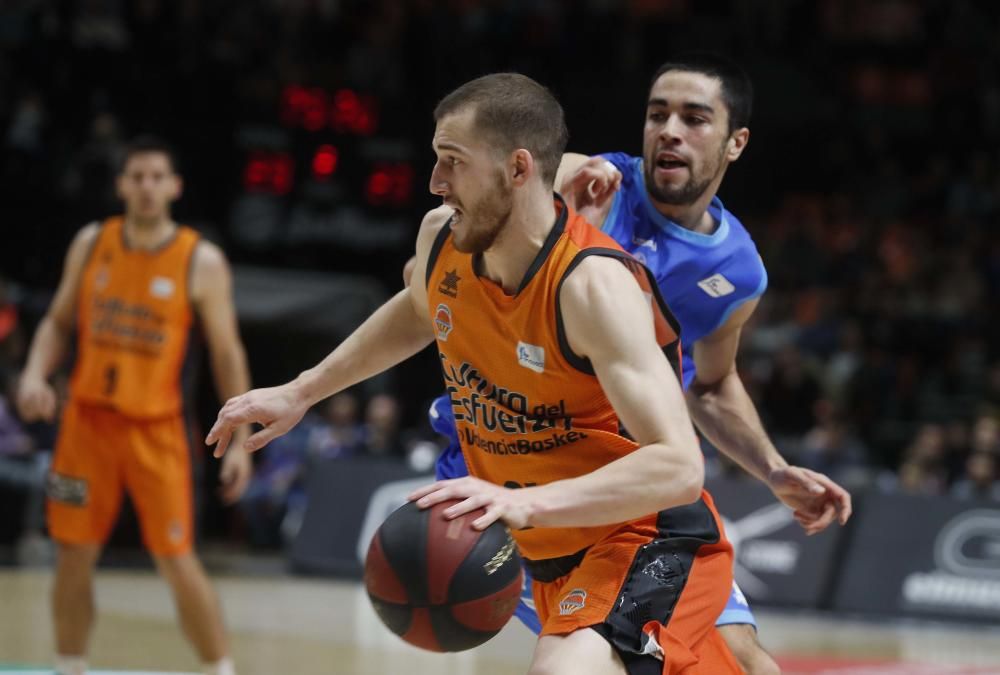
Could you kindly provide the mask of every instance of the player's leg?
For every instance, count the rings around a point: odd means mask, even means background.
[[[71,402],[64,410],[52,465],[46,484],[47,500],[46,506],[49,531],[56,544],[57,554],[51,604],[55,636],[57,672],[68,675],[85,672],[87,645],[95,618],[95,605],[93,593],[93,573],[103,545],[117,517],[122,495],[120,468],[115,425],[105,411],[86,409]]]
[[[136,508],[142,531],[144,543],[154,558],[158,571],[171,588],[183,633],[191,643],[208,673],[228,674],[233,672],[220,606],[203,567],[193,551],[193,491],[190,454],[187,433],[183,420],[179,418],[132,424],[129,429],[129,458],[125,472],[125,482]]]
[[[102,548],[97,544],[73,544],[58,542],[52,597],[52,606],[57,654],[59,659],[85,658],[88,640],[94,623],[95,607],[93,592],[93,573]]]
[[[203,664],[210,665],[226,661],[229,654],[228,643],[223,624],[220,606],[202,565],[195,555],[191,552],[181,555],[154,555],[157,569],[170,586],[177,609],[182,631],[194,647]]]
[[[639,671],[629,672],[621,659],[607,640],[590,628],[584,628],[564,635],[546,635],[539,638],[532,659],[528,674],[533,675],[659,675],[657,662],[650,660],[651,667],[656,669],[644,674]]]
[[[780,675],[780,668],[770,655],[763,649],[758,640],[756,622],[750,607],[742,591],[734,580],[731,594],[725,609],[715,624],[730,650],[748,675]]]

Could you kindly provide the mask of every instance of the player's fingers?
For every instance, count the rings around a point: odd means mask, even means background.
[[[472,527],[477,530],[484,530],[496,521],[501,519],[503,515],[502,509],[498,506],[494,505],[494,506],[487,508],[486,512],[472,523]]]
[[[416,502],[417,506],[422,509],[428,508],[444,501],[460,497],[451,486],[445,486],[420,498]]]
[[[216,446],[213,452],[213,456],[216,458],[221,458],[225,453],[230,443],[232,436],[232,429],[223,428],[215,435]]]
[[[440,489],[450,482],[446,480],[440,480],[418,488],[412,491],[407,497],[407,501],[416,501],[427,495],[432,493]]]
[[[489,500],[485,495],[480,494],[470,496],[460,502],[445,509],[443,512],[444,517],[450,520],[479,509],[487,504]]]
[[[284,428],[277,425],[270,425],[252,435],[245,441],[243,445],[246,450],[250,452],[254,452],[262,448],[275,438],[284,433]]]
[[[813,526],[817,532],[827,528],[834,520],[837,515],[837,509],[833,503],[827,503],[824,508],[822,514],[817,518],[813,524]]]

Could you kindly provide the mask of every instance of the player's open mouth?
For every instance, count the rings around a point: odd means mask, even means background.
[[[687,162],[682,159],[678,156],[671,153],[659,153],[656,158],[655,165],[658,169],[668,171],[687,167]]]

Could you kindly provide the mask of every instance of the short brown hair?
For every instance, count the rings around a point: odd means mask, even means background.
[[[123,173],[129,160],[135,155],[152,153],[165,155],[171,168],[174,173],[179,173],[179,167],[176,153],[171,145],[163,139],[154,135],[144,134],[133,138],[128,143],[123,154],[119,171]]]
[[[475,79],[454,90],[440,101],[434,111],[434,118],[437,123],[444,117],[472,106],[475,112],[474,122],[477,130],[486,134],[490,143],[505,154],[519,148],[527,149],[539,165],[541,177],[546,184],[552,185],[569,136],[562,107],[549,90],[529,77],[516,73],[496,73]]]

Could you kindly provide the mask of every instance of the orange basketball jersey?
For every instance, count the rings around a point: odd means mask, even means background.
[[[125,243],[123,218],[117,217],[107,220],[102,226],[83,272],[77,302],[78,352],[71,383],[71,394],[77,401],[110,407],[131,418],[150,419],[179,414],[182,409],[181,377],[193,320],[189,291],[191,259],[200,236],[188,227],[179,227],[174,237],[154,251],[130,250]]]
[[[619,258],[637,279],[653,305],[657,337],[676,368],[679,361],[678,330],[647,270],[619,247],[557,198],[558,215],[553,229],[514,296],[508,296],[498,284],[476,275],[474,257],[455,250],[449,226],[445,225],[432,247],[427,268],[427,289],[444,379],[449,394],[464,455],[471,474],[496,484],[512,487],[539,485],[586,474],[635,450],[639,446],[621,433],[619,420],[587,360],[571,352],[560,316],[559,293],[564,278],[589,254]],[[533,560],[569,555],[586,548],[620,526],[528,529],[513,533],[524,554]]]

